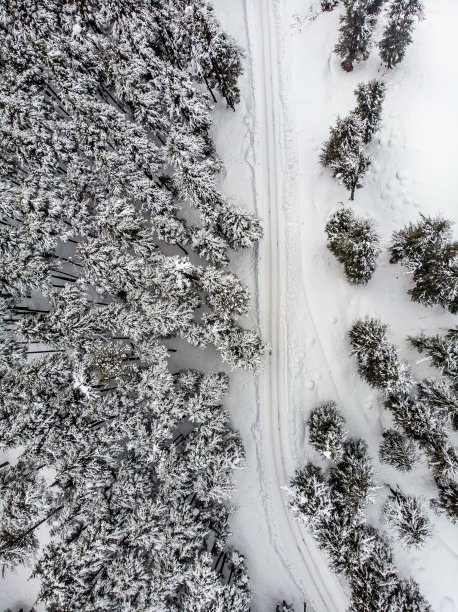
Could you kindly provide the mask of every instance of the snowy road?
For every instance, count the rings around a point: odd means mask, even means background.
[[[284,488],[297,464],[291,453],[287,375],[287,330],[284,315],[287,311],[285,300],[287,289],[286,235],[283,216],[284,194],[284,181],[287,177],[283,154],[285,141],[280,73],[282,69],[280,41],[284,39],[278,5],[270,0],[256,0],[251,7],[251,48],[255,49],[253,61],[257,76],[256,111],[259,117],[259,149],[261,153],[259,184],[259,207],[264,220],[265,235],[260,254],[259,308],[262,328],[271,345],[271,353],[267,361],[263,381],[265,386],[261,419],[260,463],[265,467],[262,484],[270,535],[285,567],[308,600],[320,611],[337,611],[346,609],[346,598],[342,589],[310,538],[292,517],[288,510]]]

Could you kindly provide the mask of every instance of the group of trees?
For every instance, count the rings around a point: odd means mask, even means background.
[[[258,219],[229,205],[216,186],[221,165],[210,136],[212,102],[220,94],[233,109],[239,98],[237,80],[241,70],[241,49],[223,32],[206,0],[103,0],[80,2],[15,0],[1,3],[0,128],[1,155],[0,252],[0,438],[2,450],[22,448],[18,460],[0,463],[0,559],[5,569],[35,561],[33,575],[41,580],[40,600],[51,610],[97,610],[247,611],[250,597],[243,557],[228,547],[228,510],[225,503],[232,490],[232,471],[243,466],[244,455],[238,434],[232,431],[222,400],[228,385],[227,376],[180,369],[180,350],[168,348],[170,339],[181,338],[200,348],[214,344],[230,367],[258,368],[264,348],[258,334],[240,326],[236,321],[249,310],[250,295],[236,276],[224,270],[230,251],[252,246],[262,234]],[[51,542],[40,549],[38,528],[45,523],[51,528]]]
[[[387,337],[387,326],[374,319],[366,318],[356,322],[350,332],[351,351],[357,358],[359,374],[372,386],[383,391],[386,397],[385,405],[392,413],[396,430],[388,430],[384,433],[380,451],[380,459],[403,471],[408,471],[414,466],[417,459],[417,448],[422,450],[432,470],[439,492],[439,497],[431,503],[439,512],[443,512],[453,521],[458,521],[458,487],[454,479],[458,472],[458,454],[450,439],[450,435],[456,413],[456,391],[450,383],[433,378],[415,382],[406,363],[401,360],[397,350]],[[411,341],[421,349],[435,345],[439,339],[421,337]]]
[[[330,136],[324,145],[320,157],[320,161],[323,166],[330,169],[333,177],[345,186],[350,192],[350,200],[354,199],[355,191],[363,186],[363,178],[370,164],[370,159],[366,152],[366,147],[371,141],[374,134],[380,127],[382,106],[385,94],[385,85],[381,81],[373,80],[366,84],[362,83],[358,85],[354,93],[357,101],[355,109],[345,118],[337,117],[336,126],[330,129]]]
[[[393,555],[388,542],[376,529],[366,523],[365,506],[371,500],[375,485],[372,464],[368,455],[366,443],[360,439],[347,439],[343,427],[343,419],[332,402],[314,408],[309,418],[311,445],[331,463],[326,471],[310,462],[297,471],[291,482],[291,508],[297,518],[309,527],[318,544],[327,554],[334,570],[344,575],[349,582],[352,598],[352,609],[361,612],[369,610],[378,611],[415,612],[431,610],[414,581],[401,579],[398,575],[393,560]],[[390,520],[400,535],[417,542],[427,529],[417,516],[416,510],[421,511],[420,506],[413,508],[411,500],[397,499],[399,513],[395,512],[395,502],[388,497],[387,505]]]
[[[386,23],[382,37],[378,45],[382,61],[388,68],[392,68],[403,60],[407,46],[413,41],[412,34],[416,20],[423,19],[423,3],[419,0],[343,0],[345,11],[340,20],[339,39],[335,47],[335,51],[342,60],[341,67],[348,72],[352,71],[355,63],[367,60],[373,45],[372,39],[378,17],[386,4]],[[322,0],[322,10],[328,11],[333,9],[338,4],[337,0]]]

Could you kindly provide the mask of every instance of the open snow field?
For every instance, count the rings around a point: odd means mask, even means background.
[[[227,169],[225,191],[262,217],[265,229],[257,266],[246,254],[241,257],[244,277],[254,288],[262,333],[273,347],[263,375],[253,385],[245,375],[234,375],[232,389],[234,424],[241,430],[248,455],[248,469],[238,475],[239,490],[238,509],[233,518],[234,542],[247,556],[257,612],[272,609],[280,596],[293,601],[298,608],[307,599],[316,611],[346,609],[345,587],[332,575],[312,539],[288,517],[284,487],[296,467],[312,452],[307,444],[305,422],[309,410],[319,401],[334,399],[345,415],[349,434],[367,440],[379,483],[399,484],[405,492],[432,498],[435,488],[425,463],[406,476],[378,462],[377,454],[382,428],[390,424],[389,414],[383,410],[381,397],[358,378],[355,362],[349,357],[348,330],[355,319],[365,315],[377,316],[390,325],[391,336],[418,376],[435,374],[407,342],[406,337],[422,331],[436,333],[456,324],[456,318],[438,307],[429,309],[411,302],[407,294],[409,279],[403,268],[389,264],[386,251],[380,256],[378,269],[367,287],[355,288],[346,283],[341,267],[325,246],[324,226],[328,216],[349,199],[347,191],[336,184],[318,163],[319,150],[338,114],[345,116],[354,105],[353,91],[357,83],[377,77],[386,82],[387,90],[383,113],[383,126],[370,145],[373,161],[364,189],[358,190],[353,207],[358,214],[374,218],[384,246],[389,244],[391,233],[424,213],[440,213],[458,222],[456,187],[458,168],[454,147],[458,134],[458,37],[458,5],[455,0],[425,0],[425,20],[418,25],[404,61],[392,71],[382,68],[376,51],[350,75],[343,72],[332,50],[336,41],[340,8],[316,17],[310,0],[219,0],[215,4],[223,24],[247,50],[242,102],[236,113],[221,112],[216,125],[217,143]],[[436,612],[458,611],[458,537],[448,520],[433,516],[435,535],[420,552],[408,552],[394,542],[396,561],[402,575],[415,577]],[[368,509],[370,521],[383,529],[380,510],[387,493],[381,487],[376,505]]]

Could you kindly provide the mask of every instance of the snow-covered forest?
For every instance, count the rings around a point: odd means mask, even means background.
[[[457,53],[458,4],[449,0],[0,0],[1,273],[0,394],[0,610],[4,612],[78,611],[225,612],[453,612],[458,610],[458,324],[458,216],[455,191],[458,88]]]

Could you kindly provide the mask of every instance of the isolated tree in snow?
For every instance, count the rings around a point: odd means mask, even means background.
[[[458,486],[457,482],[450,478],[443,477],[436,480],[436,483],[439,491],[439,495],[437,499],[432,500],[431,505],[438,513],[446,515],[453,523],[458,523]]]
[[[380,251],[379,238],[373,227],[372,221],[357,217],[350,209],[341,208],[329,218],[325,228],[328,238],[327,244],[329,249],[344,266],[345,273],[350,283],[355,284],[367,284],[376,268],[376,260]]]
[[[388,18],[388,22],[379,45],[380,52],[382,60],[388,68],[392,68],[403,60],[407,46],[413,41],[412,33],[416,19],[421,19],[423,15],[423,3],[419,0],[393,0],[390,4],[387,12]]]
[[[417,461],[418,457],[415,442],[407,436],[397,430],[389,429],[383,432],[383,438],[379,448],[379,456],[381,461],[389,464],[401,471],[406,472],[411,470]]]
[[[336,460],[341,455],[343,441],[345,437],[344,426],[344,419],[340,413],[336,408],[335,402],[328,402],[315,407],[311,412],[308,418],[309,436],[310,443],[314,449],[330,459]]]
[[[387,326],[375,319],[367,317],[356,322],[349,333],[352,350],[352,354],[356,356],[360,375],[372,386],[381,389],[387,394],[398,390],[408,390],[412,383],[411,376],[407,365],[399,357],[398,352],[388,339],[386,334]]]
[[[437,304],[441,305],[454,314],[458,308],[458,241],[452,241],[451,222],[440,217],[434,218],[423,216],[417,224],[412,224],[393,234],[393,242],[390,249],[392,263],[400,262],[407,267],[412,274],[414,286],[409,292],[413,301],[429,306]]]
[[[390,494],[385,503],[384,508],[385,517],[408,547],[413,547],[420,548],[432,534],[431,522],[422,504],[417,498],[405,494],[399,489],[394,490],[390,488]]]
[[[341,24],[339,32],[339,39],[334,51],[343,59],[341,65],[344,70],[348,72],[352,71],[354,62],[358,63],[368,58],[372,44],[371,39],[376,22],[381,3],[379,0],[344,0],[345,12],[341,19]]]
[[[382,106],[385,96],[385,85],[382,81],[374,80],[369,81],[368,84],[360,83],[354,92],[356,97],[357,103],[355,113],[362,121],[364,128],[364,143],[367,144],[371,141],[373,136],[380,128],[381,120]]]
[[[320,158],[321,164],[331,170],[333,176],[350,191],[350,200],[354,199],[355,191],[363,186],[363,178],[370,164],[370,159],[364,154],[364,125],[357,115],[353,113],[343,119],[337,117],[336,126],[331,128],[329,140],[324,144]]]

